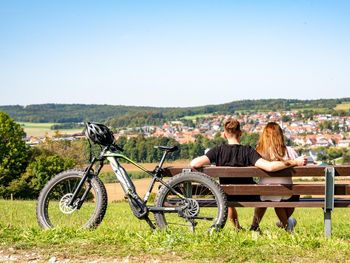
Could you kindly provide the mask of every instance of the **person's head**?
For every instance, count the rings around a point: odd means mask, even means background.
[[[282,161],[287,151],[286,146],[284,140],[283,132],[281,128],[277,123],[273,122],[269,122],[265,127],[259,139],[256,150],[263,158],[270,161],[275,160]]]
[[[233,138],[237,140],[239,140],[242,133],[241,128],[240,130],[240,125],[239,121],[233,118],[228,118],[224,123],[224,134],[227,139]]]

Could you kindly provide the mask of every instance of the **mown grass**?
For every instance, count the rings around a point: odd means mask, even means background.
[[[136,220],[125,202],[109,204],[106,216],[102,223],[96,230],[62,229],[43,231],[37,225],[35,215],[35,201],[10,201],[0,200],[0,247],[14,247],[18,249],[31,250],[35,249],[48,254],[52,252],[72,257],[90,256],[105,257],[117,256],[122,257],[142,257],[147,254],[166,261],[175,258],[187,260],[214,262],[241,262],[245,261],[254,262],[315,262],[319,261],[340,262],[347,262],[350,257],[350,209],[337,209],[333,214],[333,237],[329,239],[323,238],[323,213],[321,209],[298,209],[295,213],[298,223],[295,233],[291,235],[275,227],[276,218],[272,209],[269,209],[261,225],[264,234],[260,235],[255,232],[243,231],[238,233],[234,231],[231,225],[227,224],[223,231],[210,235],[206,233],[192,233],[188,231],[177,232],[157,231],[151,231],[145,222]],[[243,226],[248,227],[254,210],[247,208],[238,209]]]

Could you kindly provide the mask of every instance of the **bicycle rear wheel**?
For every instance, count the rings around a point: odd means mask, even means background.
[[[208,176],[204,174],[196,172],[188,172],[190,173],[180,174],[172,178],[168,181],[168,185],[182,195],[186,197],[185,199],[181,199],[168,188],[164,186],[162,186],[156,197],[155,206],[165,208],[166,211],[162,212],[156,212],[155,215],[156,225],[162,229],[179,229],[188,228],[193,231],[195,229],[201,231],[219,230],[224,227],[227,217],[227,203],[225,194],[217,182]],[[175,207],[178,212],[173,212]]]
[[[36,211],[37,215],[37,220],[40,226],[45,229],[52,228],[93,228],[99,225],[105,214],[107,206],[107,195],[105,187],[98,177],[94,176],[89,180],[86,180],[80,192],[79,192],[75,203],[70,207],[68,203],[83,176],[84,172],[75,170],[70,170],[61,173],[52,178],[43,189],[39,195],[37,207]],[[88,189],[88,193],[84,202],[79,207],[78,203],[87,189]]]

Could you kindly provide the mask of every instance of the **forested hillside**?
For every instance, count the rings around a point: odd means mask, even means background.
[[[288,99],[276,99],[248,100],[234,101],[229,103],[214,105],[208,105],[196,107],[186,107],[182,108],[176,107],[149,107],[137,106],[82,104],[45,104],[22,106],[18,105],[10,106],[0,106],[0,111],[7,112],[15,121],[32,122],[76,123],[90,120],[88,121],[106,122],[111,125],[118,127],[160,124],[168,120],[173,120],[181,118],[185,116],[191,116],[199,114],[218,113],[233,113],[239,111],[280,111],[297,109],[317,111],[328,113],[341,113],[346,114],[349,112],[349,108],[335,110],[336,106],[342,103],[350,103],[350,98],[343,98],[339,99],[300,100]]]

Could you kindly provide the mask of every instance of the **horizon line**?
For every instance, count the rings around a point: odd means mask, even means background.
[[[236,102],[247,101],[251,101],[272,100],[285,100],[306,101],[327,100],[350,100],[350,97],[344,97],[338,98],[340,97],[336,98],[325,98],[305,99],[283,98],[274,98],[266,99],[268,98],[254,99],[249,99],[233,100],[228,102],[212,104],[199,105],[195,106],[158,106],[136,105],[114,104],[110,104],[88,103],[59,103],[53,102],[39,103],[20,105],[22,104],[14,104],[0,105],[0,107],[9,107],[18,106],[26,108],[27,106],[48,105],[83,105],[87,106],[91,105],[98,106],[113,106],[134,107],[138,107],[143,108],[141,107],[154,108],[193,108],[198,107],[213,106],[227,104]]]

